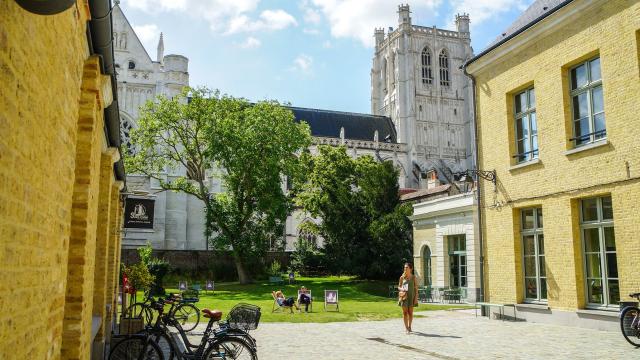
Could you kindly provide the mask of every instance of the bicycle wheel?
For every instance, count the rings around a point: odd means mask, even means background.
[[[117,343],[111,350],[109,356],[109,360],[165,360],[162,352],[158,346],[153,340],[141,336],[139,337],[129,337]]]
[[[140,317],[143,318],[145,324],[151,325],[153,317],[153,312],[151,308],[147,304],[143,303],[135,303],[128,307],[124,314],[124,317],[132,318],[136,318]]]
[[[198,325],[200,317],[200,312],[198,308],[194,305],[190,303],[185,303],[178,306],[174,312],[173,317],[179,322],[182,327],[184,331],[188,332],[194,329]]]
[[[145,330],[143,330],[136,334],[144,336],[149,336],[158,346],[161,350],[166,360],[173,360],[175,356],[173,348],[171,344],[171,341],[168,334],[161,332],[152,332]]]
[[[244,341],[235,337],[225,337],[212,343],[205,353],[203,360],[238,359],[257,360],[257,353]]]
[[[637,347],[640,347],[640,310],[636,307],[626,307],[622,312],[620,316],[620,320],[621,330],[624,337],[629,343]]]

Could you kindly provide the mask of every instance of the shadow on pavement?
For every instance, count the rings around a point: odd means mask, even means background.
[[[462,337],[456,336],[443,335],[433,334],[428,334],[420,332],[413,331],[410,335],[415,335],[425,337],[444,338],[452,338],[459,339]]]

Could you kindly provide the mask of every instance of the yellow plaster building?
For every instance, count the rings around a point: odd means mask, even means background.
[[[478,167],[483,170],[496,170],[497,185],[481,181],[482,234],[484,239],[485,301],[518,304],[518,316],[531,321],[545,321],[600,328],[618,329],[616,314],[620,301],[631,300],[627,294],[640,291],[640,223],[637,210],[640,199],[640,155],[636,133],[640,125],[640,2],[635,0],[596,1],[579,0],[569,1],[537,1],[488,49],[466,63],[466,70],[475,80],[476,114],[478,141]]]
[[[124,172],[120,158],[119,124],[117,102],[113,99],[115,81],[112,62],[110,5],[108,0],[90,0],[16,1],[0,1],[0,310],[0,359],[79,359],[100,358],[110,334],[117,289],[120,252],[120,236],[122,205],[120,193],[123,188]]]

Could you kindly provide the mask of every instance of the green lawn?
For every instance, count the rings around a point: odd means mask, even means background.
[[[395,299],[388,298],[388,286],[391,282],[371,281],[360,281],[350,277],[325,277],[321,278],[299,278],[296,285],[277,285],[266,282],[247,285],[241,285],[237,283],[216,283],[215,293],[201,291],[200,300],[196,305],[201,309],[205,308],[223,310],[223,317],[236,304],[241,302],[253,304],[261,307],[262,311],[261,322],[314,322],[318,323],[352,321],[381,320],[402,317],[402,312]],[[286,297],[297,297],[297,289],[304,284],[312,293],[314,300],[313,313],[299,313],[294,310],[293,315],[288,311],[281,313],[272,313],[273,300],[271,294],[272,290],[282,290]],[[340,311],[325,312],[323,306],[324,289],[339,291]],[[420,304],[416,311],[449,309],[467,307],[464,305],[454,305]],[[177,293],[178,289],[169,287],[168,292]],[[200,284],[204,287],[204,281]]]

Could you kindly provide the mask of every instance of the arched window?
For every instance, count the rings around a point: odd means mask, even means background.
[[[318,247],[316,234],[312,233],[307,227],[303,226],[302,226],[300,227],[299,228],[299,232],[298,237],[299,241],[303,241],[310,245],[314,248]]]
[[[423,261],[423,267],[424,285],[429,287],[432,283],[432,279],[431,258],[431,252],[429,246],[425,246],[423,249],[423,255],[422,253]]]
[[[444,49],[440,52],[439,59],[440,82],[440,85],[445,86],[449,86],[450,84],[449,73],[449,65],[448,56],[445,50]]]
[[[383,58],[381,69],[381,77],[380,81],[381,81],[382,92],[383,94],[387,93],[387,66],[388,66],[386,58]]]
[[[433,77],[431,63],[431,53],[428,47],[425,47],[422,52],[421,58],[422,70],[422,84],[432,84]]]
[[[395,90],[395,82],[396,56],[397,55],[393,54],[391,60],[391,66],[389,74],[389,81],[390,85],[389,88],[393,90],[394,88]]]

